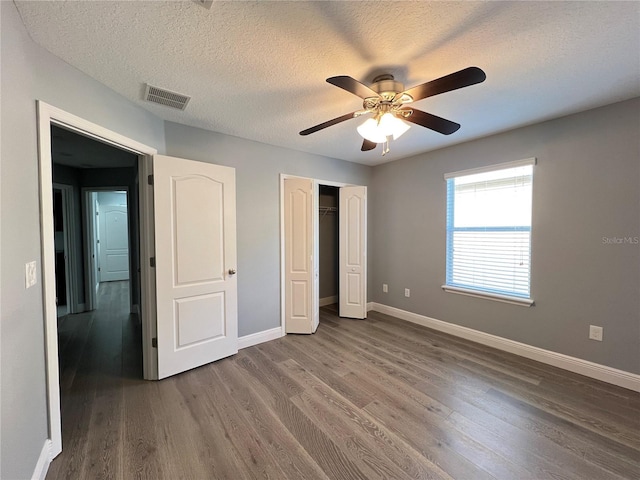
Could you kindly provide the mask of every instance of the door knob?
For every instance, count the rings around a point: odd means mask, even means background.
[[[229,275],[234,275],[236,274],[236,270],[232,268],[228,270]]]

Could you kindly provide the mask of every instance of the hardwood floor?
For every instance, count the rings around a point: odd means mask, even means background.
[[[319,331],[312,336],[293,335],[242,350],[235,356],[159,382],[142,381],[139,322],[128,314],[127,282],[105,284],[99,294],[99,311],[66,317],[60,326],[63,453],[51,464],[47,478],[188,479],[469,479],[640,479],[640,394],[462,340],[372,311],[366,321],[340,319],[329,306],[322,309]]]

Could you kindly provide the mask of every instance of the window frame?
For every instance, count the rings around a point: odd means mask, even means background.
[[[459,177],[502,170],[524,166],[534,166],[538,163],[536,157],[525,159],[447,173],[444,176],[446,187],[446,218],[445,216],[446,226],[445,282],[441,287],[445,292],[492,300],[505,303],[529,307],[535,304],[531,294],[531,281],[532,259],[529,255],[529,296],[512,295],[474,288],[470,286],[460,286],[449,283],[452,270],[449,263],[453,261],[453,255],[450,247],[453,243],[454,229],[452,227],[454,219],[453,209],[448,206],[454,205],[455,191],[449,187],[449,181]],[[531,249],[532,238],[531,234],[532,226],[528,227],[467,227],[463,230],[502,231],[529,231],[529,245]],[[532,192],[532,211],[533,215],[533,190]]]

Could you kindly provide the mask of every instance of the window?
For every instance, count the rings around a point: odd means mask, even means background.
[[[442,288],[453,292],[493,298],[511,303],[530,305],[530,266],[532,183],[534,159],[519,161],[444,175],[447,182],[446,269],[446,283]]]

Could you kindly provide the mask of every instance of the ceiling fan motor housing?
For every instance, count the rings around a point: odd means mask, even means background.
[[[373,83],[371,89],[380,95],[384,100],[389,101],[393,100],[396,94],[404,91],[404,86],[401,82],[397,82],[391,74],[378,75],[373,79]]]

